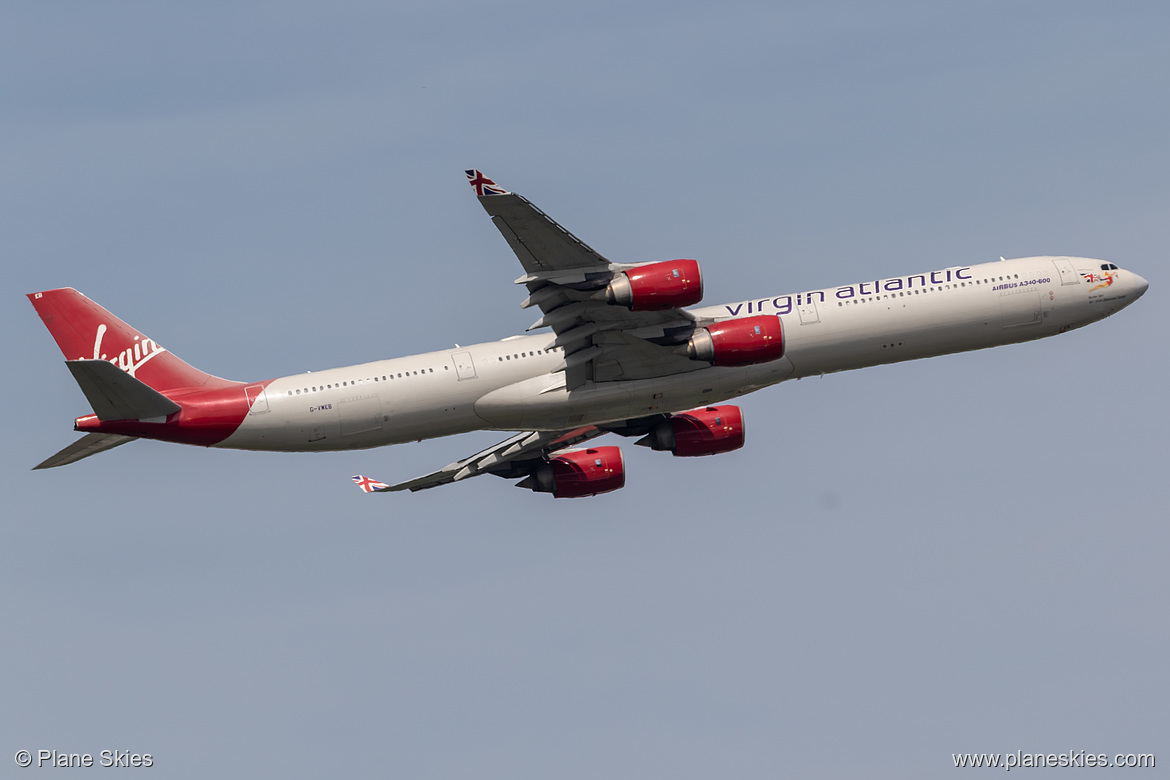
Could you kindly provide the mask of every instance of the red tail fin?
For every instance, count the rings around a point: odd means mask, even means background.
[[[99,359],[108,361],[159,392],[183,388],[230,386],[236,384],[195,369],[72,288],[63,288],[29,294],[28,298],[47,327],[67,360]]]

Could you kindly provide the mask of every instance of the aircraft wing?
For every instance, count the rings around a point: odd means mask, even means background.
[[[468,170],[466,174],[481,203],[520,261],[527,274],[555,273],[563,271],[598,274],[598,279],[610,280],[609,261],[581,241],[550,218],[528,200],[517,194],[504,190],[477,170]]]
[[[435,472],[407,481],[391,485],[360,475],[351,478],[364,492],[393,492],[405,490],[416,491],[451,483],[486,473],[494,473],[501,476],[518,478],[527,475],[530,469],[525,468],[524,463],[542,459],[548,454],[571,447],[608,432],[594,426],[586,426],[570,430],[557,432],[537,431],[522,432],[469,457],[453,463]]]
[[[589,381],[610,381],[658,377],[701,369],[708,365],[679,355],[678,347],[686,342],[696,327],[696,317],[681,308],[639,312],[611,302],[606,296],[606,286],[635,265],[612,263],[565,229],[522,196],[507,191],[475,169],[465,172],[481,203],[527,272],[515,282],[526,286],[529,294],[521,306],[539,308],[543,314],[528,330],[549,327],[555,335],[548,346],[563,348],[565,361],[556,371],[564,372],[567,389],[572,390]]]

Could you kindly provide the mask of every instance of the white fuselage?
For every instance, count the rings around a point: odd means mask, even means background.
[[[1145,291],[1145,280],[1124,270],[1102,271],[1103,262],[1084,258],[1036,257],[969,266],[692,310],[697,317],[717,320],[776,313],[783,323],[786,351],[781,359],[746,367],[713,367],[651,379],[590,383],[567,393],[561,373],[553,373],[564,358],[546,333],[281,378],[270,382],[237,431],[216,446],[260,450],[311,451],[367,448],[478,430],[556,430],[691,409],[737,397],[789,379],[1026,341],[1053,335],[1102,319],[1135,301]]]

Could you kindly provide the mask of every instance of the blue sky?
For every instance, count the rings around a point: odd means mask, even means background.
[[[414,777],[939,776],[957,752],[1151,752],[1170,761],[1165,497],[1167,264],[1170,17],[1159,3],[628,4],[467,3],[455,0],[404,10],[377,3],[17,4],[0,11],[0,245],[7,262],[2,326],[18,339],[1,389],[11,424],[0,448],[0,486],[9,506],[0,539],[4,749],[151,752],[158,777],[318,777],[328,773]],[[139,442],[62,469],[28,471],[67,442],[86,403],[23,293],[73,285],[196,366],[231,379],[258,379],[504,337],[527,327],[516,262],[462,179],[472,165],[521,193],[612,260],[700,259],[710,304],[1035,253],[1103,257],[1146,276],[1152,289],[1139,304],[1095,326],[1041,342],[785,384],[744,399],[749,446],[721,457],[687,460],[627,446],[628,488],[593,500],[554,501],[489,477],[419,495],[363,496],[347,480],[353,472],[399,480],[442,465],[500,438],[486,433],[365,452],[311,455],[236,453]]]

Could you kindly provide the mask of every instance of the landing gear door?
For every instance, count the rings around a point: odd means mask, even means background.
[[[455,353],[451,356],[456,369],[459,380],[475,379],[477,375],[475,369],[473,360],[469,352],[465,351]]]
[[[1062,285],[1067,285],[1080,284],[1081,278],[1077,272],[1071,260],[1067,258],[1054,258],[1053,261],[1058,273]]]

